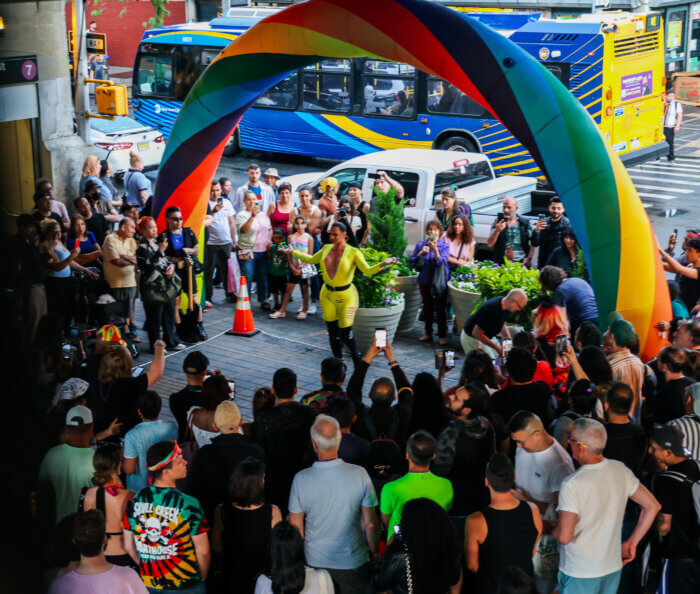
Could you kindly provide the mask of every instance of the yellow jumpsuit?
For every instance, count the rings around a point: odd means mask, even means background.
[[[359,298],[356,287],[352,284],[356,267],[367,276],[371,276],[381,271],[381,264],[370,267],[367,263],[360,249],[347,245],[339,262],[335,276],[330,278],[326,269],[325,260],[332,248],[333,244],[325,244],[319,251],[312,255],[294,250],[293,256],[306,263],[315,264],[320,264],[324,285],[321,289],[319,297],[324,321],[329,322],[337,322],[339,328],[347,328],[353,325],[355,313],[359,304]],[[329,291],[326,286],[337,287],[351,285],[348,289],[340,291]]]

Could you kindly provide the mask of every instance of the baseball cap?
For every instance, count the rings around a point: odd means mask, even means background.
[[[693,407],[695,415],[700,415],[700,382],[695,382],[697,383],[692,384],[686,388],[687,391],[690,395],[693,401]]]
[[[93,416],[91,410],[85,406],[81,405],[74,406],[67,412],[65,424],[68,426],[75,426],[77,427],[93,423]]]
[[[219,429],[219,430],[228,428],[233,429],[238,429],[241,421],[241,414],[236,404],[229,400],[225,400],[218,405],[214,414],[214,422]]]
[[[614,338],[617,345],[624,347],[628,346],[633,343],[636,337],[636,332],[633,325],[629,322],[625,320],[619,312],[612,312],[608,317],[610,325],[610,331]]]
[[[348,188],[355,188],[360,189],[362,188],[362,184],[359,182],[355,181],[348,184]]]
[[[671,451],[675,456],[684,457],[690,456],[690,452],[684,447],[684,437],[679,429],[671,425],[666,424],[658,427],[652,432],[651,439],[660,446]]]
[[[206,371],[209,364],[208,358],[200,351],[193,351],[187,355],[183,363],[183,372],[193,375]]]
[[[266,176],[271,176],[279,178],[278,170],[276,168],[270,167],[265,171],[263,175]]]
[[[122,338],[119,330],[117,326],[113,324],[108,324],[101,327],[97,332],[97,340],[106,342],[117,343],[123,346],[127,346],[126,342]]]

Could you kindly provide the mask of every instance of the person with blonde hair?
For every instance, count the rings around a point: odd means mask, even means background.
[[[126,194],[126,202],[138,205],[139,210],[144,206],[149,197],[152,193],[151,181],[143,174],[144,166],[143,159],[139,154],[132,151],[130,154],[130,167],[124,176],[124,186]]]
[[[119,345],[111,345],[102,358],[98,372],[98,381],[95,387],[95,401],[94,408],[96,433],[110,426],[116,418],[121,427],[122,436],[140,422],[136,404],[138,398],[162,376],[165,364],[165,343],[160,339],[155,342],[155,355],[148,371],[132,376],[133,359],[125,346]]]
[[[85,158],[82,170],[82,174],[79,183],[79,196],[83,196],[85,193],[87,181],[94,181],[100,188],[100,195],[108,201],[112,200],[112,194],[110,188],[100,179],[101,165],[99,160],[95,155],[91,155]]]

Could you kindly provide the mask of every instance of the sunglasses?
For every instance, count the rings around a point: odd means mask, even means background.
[[[174,221],[182,221],[183,219],[183,217],[170,217],[169,220]]]
[[[587,445],[582,442],[570,439],[567,439],[568,443],[572,444],[577,444],[583,448],[587,448]]]

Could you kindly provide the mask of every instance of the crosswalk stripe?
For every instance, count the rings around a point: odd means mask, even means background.
[[[675,179],[675,177],[669,176],[662,177],[658,176],[654,177],[647,175],[647,176],[634,173],[630,175],[633,180],[638,179],[652,181],[662,181],[665,183],[681,184],[690,185],[694,185],[697,183],[689,180],[679,179]],[[700,179],[700,176],[688,176],[698,179]]]
[[[652,193],[638,192],[638,196],[645,198],[660,199],[665,200],[669,200],[677,198],[677,196],[672,195],[658,194]],[[643,206],[649,206],[649,203],[643,203]]]
[[[664,187],[647,185],[639,184],[635,184],[636,189],[655,190],[667,191],[670,188]],[[687,194],[693,193],[693,190],[689,189],[679,188],[673,188],[673,191],[680,193]]]
[[[648,168],[653,170],[666,171],[670,172],[672,171],[680,173],[686,172],[691,173],[700,173],[700,167],[684,165],[683,164],[675,165],[649,164]],[[642,166],[641,171],[645,170]]]

